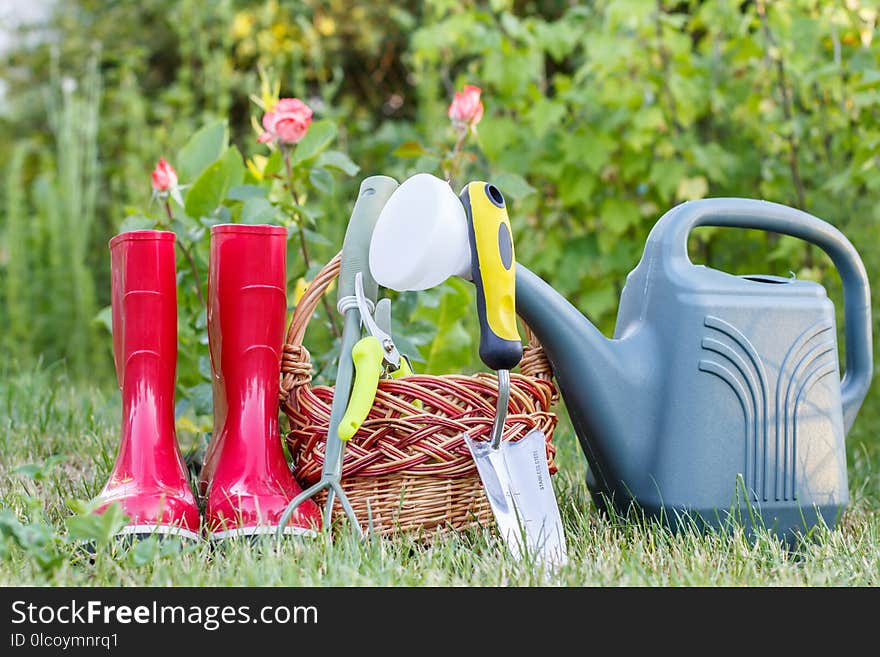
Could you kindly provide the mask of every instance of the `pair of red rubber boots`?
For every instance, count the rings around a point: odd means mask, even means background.
[[[177,350],[177,309],[174,232],[146,230],[123,233],[110,240],[112,283],[112,328],[115,365],[123,403],[121,439],[118,455],[109,480],[99,495],[97,513],[118,502],[130,520],[121,533],[137,535],[170,534],[198,540],[204,533],[210,540],[273,533],[288,502],[301,491],[285,459],[279,436],[278,404],[281,352],[286,316],[286,229],[277,226],[224,224],[212,227],[208,285],[207,322],[213,377],[214,428],[199,479],[199,494],[204,500],[204,525],[200,521],[200,512],[175,435],[174,396]],[[299,506],[284,533],[311,533],[320,528],[320,512],[311,501]]]

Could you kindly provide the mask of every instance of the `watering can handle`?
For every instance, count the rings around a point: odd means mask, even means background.
[[[870,286],[862,260],[849,240],[834,226],[805,212],[783,205],[759,200],[732,198],[719,198],[688,202],[673,208],[660,219],[649,235],[646,249],[653,249],[660,257],[690,264],[687,251],[688,237],[692,229],[699,226],[714,226],[737,227],[770,231],[796,237],[818,246],[831,258],[841,277],[844,294],[846,365],[841,387],[841,396],[845,427],[849,431],[870,384],[873,369],[872,360],[872,335]]]

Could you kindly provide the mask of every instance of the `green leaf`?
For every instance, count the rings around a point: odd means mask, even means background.
[[[433,155],[427,154],[418,158],[415,163],[413,168],[417,171],[432,171],[437,170],[441,163],[441,159]]]
[[[105,327],[108,332],[112,334],[112,310],[111,306],[106,306],[97,313],[93,319],[93,322],[101,326]]]
[[[198,217],[209,216],[224,200],[228,186],[228,174],[226,170],[224,159],[219,159],[204,170],[188,191],[185,200],[185,212],[192,217]]]
[[[437,332],[432,341],[420,350],[424,363],[421,372],[429,374],[441,374],[460,370],[472,360],[473,348],[472,339],[465,324],[465,319],[476,311],[472,294],[472,286],[457,278],[451,278],[439,287],[419,294],[419,305],[413,313],[411,319],[417,321],[426,321],[436,326]]]
[[[582,296],[583,300],[582,304],[585,313],[590,317],[602,316],[616,309],[618,302],[618,295],[615,288],[606,286],[604,287],[590,287],[588,291],[584,292]]]
[[[312,123],[303,139],[297,145],[293,153],[292,165],[296,166],[316,156],[326,149],[335,137],[337,133],[336,125],[331,120],[322,120]]]
[[[348,155],[340,151],[331,150],[320,154],[316,161],[316,165],[320,167],[331,168],[339,170],[349,176],[353,176],[358,173],[360,167],[350,159]]]
[[[318,245],[325,246],[332,246],[333,243],[327,238],[319,233],[308,228],[303,227],[303,231],[307,241]]]
[[[662,202],[672,202],[674,193],[680,181],[686,174],[687,170],[687,166],[683,163],[679,161],[673,161],[655,160],[650,171],[649,179],[654,185]]]
[[[227,194],[227,198],[231,200],[246,201],[253,198],[265,198],[267,193],[266,189],[258,185],[243,184],[231,187]]]
[[[212,383],[202,382],[192,387],[185,391],[192,403],[195,415],[204,415],[212,413],[213,394]]]
[[[874,87],[880,87],[880,70],[866,70],[862,72],[861,79],[855,86],[855,89],[862,90]]]
[[[134,566],[143,566],[154,561],[159,556],[160,550],[159,540],[155,537],[151,537],[146,540],[138,541],[129,552],[128,556]]]
[[[242,209],[240,221],[244,224],[265,224],[274,221],[276,211],[274,206],[270,202],[264,198],[249,198],[244,204]]]
[[[501,191],[503,196],[508,197],[514,200],[519,200],[533,194],[536,190],[520,175],[513,173],[501,173],[493,177],[493,182]]]
[[[58,541],[54,531],[50,525],[39,521],[28,524],[22,524],[14,514],[6,509],[0,512],[0,542],[5,550],[6,539],[11,539],[32,559],[36,562],[44,573],[51,574],[66,561],[67,557],[58,550]]]
[[[99,514],[93,513],[67,518],[66,524],[70,537],[75,540],[93,541],[99,545],[104,545],[110,542],[115,535],[125,526],[127,519],[120,503],[112,503],[106,510]]]
[[[332,195],[333,189],[333,177],[326,169],[320,168],[313,168],[309,174],[310,183],[321,193],[328,196]]]
[[[0,537],[16,536],[20,530],[22,525],[14,513],[8,509],[2,509],[0,512]]]
[[[292,205],[292,209],[299,215],[306,225],[316,226],[318,220],[323,214],[320,208],[308,205]]]
[[[13,474],[20,474],[30,479],[35,480],[42,479],[42,466],[38,464],[25,464],[14,469]]]
[[[69,498],[65,500],[65,506],[76,515],[83,515],[91,512],[96,508],[97,504],[94,500],[88,500],[73,498]]]
[[[217,120],[207,124],[195,133],[179,152],[176,161],[171,164],[176,167],[181,182],[195,181],[205,169],[219,158],[227,148],[229,136],[226,120]]]
[[[426,152],[422,145],[415,141],[406,141],[398,146],[393,152],[392,154],[397,157],[406,159],[410,159],[419,157],[426,153]]]
[[[245,167],[241,153],[236,146],[232,146],[224,152],[223,158],[228,177],[226,189],[227,193],[230,188],[242,185],[245,171]]]
[[[708,192],[708,182],[704,176],[697,176],[692,178],[682,178],[677,187],[676,196],[678,199],[688,201],[701,199],[705,197]]]
[[[244,174],[244,166],[238,149],[234,146],[226,150],[222,157],[206,168],[194,183],[187,193],[185,201],[185,211],[191,217],[209,217],[225,200],[227,192],[230,188],[241,184]]]
[[[156,227],[156,222],[154,219],[138,214],[134,214],[126,217],[121,223],[119,227],[119,233],[145,229],[152,229]]]
[[[283,157],[281,151],[276,149],[269,157],[263,170],[263,175],[266,177],[277,174],[281,170],[283,163]]]
[[[553,100],[541,98],[533,104],[528,113],[529,118],[532,131],[536,137],[541,138],[549,131],[557,126],[562,120],[566,113],[566,104],[558,100]]]
[[[609,229],[609,233],[616,236],[622,235],[629,227],[637,225],[640,220],[640,212],[638,204],[633,201],[615,198],[608,198],[602,203],[600,215],[603,225]]]
[[[618,145],[614,139],[600,132],[586,128],[577,132],[562,143],[562,149],[565,155],[565,161],[595,174],[599,173],[606,164]]]
[[[207,355],[201,355],[198,359],[198,371],[204,380],[208,381],[212,381],[212,369],[210,357]]]
[[[52,455],[39,464],[25,464],[13,470],[13,473],[22,475],[35,481],[43,481],[47,479],[49,473],[56,465],[65,461],[65,457],[60,455]]]
[[[575,206],[581,203],[589,203],[597,185],[597,177],[583,174],[583,169],[566,163],[558,179],[558,198],[566,206]]]

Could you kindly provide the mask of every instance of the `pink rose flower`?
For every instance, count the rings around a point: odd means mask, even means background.
[[[164,193],[176,188],[178,184],[178,178],[175,170],[164,158],[160,158],[155,168],[151,173],[152,188],[155,192]]]
[[[295,98],[283,98],[278,101],[272,111],[268,111],[263,115],[262,124],[264,131],[258,138],[258,142],[263,143],[274,141],[280,144],[289,145],[298,143],[305,136],[312,119],[312,110],[300,100]]]
[[[481,119],[484,111],[483,105],[480,99],[481,95],[481,88],[473,85],[465,85],[462,91],[454,93],[454,98],[448,109],[448,115],[456,129],[461,130],[470,128],[474,129]]]

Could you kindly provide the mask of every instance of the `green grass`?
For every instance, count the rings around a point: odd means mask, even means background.
[[[673,534],[653,522],[601,516],[590,502],[583,483],[584,460],[567,424],[557,434],[561,470],[556,482],[569,544],[570,562],[556,574],[547,574],[527,564],[514,562],[489,529],[444,538],[426,546],[409,539],[356,541],[343,529],[334,539],[292,540],[277,548],[270,540],[253,545],[236,541],[212,550],[209,546],[145,541],[129,549],[109,543],[99,546],[93,562],[68,537],[64,520],[72,515],[66,501],[92,497],[103,483],[115,456],[119,407],[118,394],[86,385],[73,386],[60,368],[43,367],[29,372],[0,371],[0,449],[0,538],[0,584],[105,585],[490,585],[877,585],[880,581],[880,493],[877,476],[880,446],[873,430],[879,420],[876,396],[870,397],[849,440],[852,504],[836,530],[823,529],[790,552],[766,533],[749,542],[740,532],[726,534],[687,532]],[[30,463],[41,466],[15,472]]]

